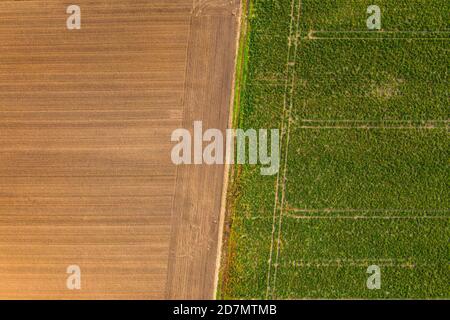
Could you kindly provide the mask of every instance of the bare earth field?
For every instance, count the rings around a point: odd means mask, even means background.
[[[81,30],[66,30],[68,1],[0,1],[0,299],[95,299],[99,298],[116,299],[213,298],[224,170],[224,166],[174,166],[170,158],[172,130],[191,127],[194,120],[202,120],[204,128],[227,128],[233,80],[239,10],[239,0],[173,0],[75,1],[81,8]],[[81,266],[82,290],[68,290],[66,286],[68,265]]]

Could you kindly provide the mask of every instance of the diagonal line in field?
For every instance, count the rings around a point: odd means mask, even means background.
[[[292,33],[293,29],[294,17],[295,0],[291,0],[291,9],[290,16],[291,16],[289,29],[288,44],[287,56],[286,61],[286,75],[284,81],[285,91],[284,96],[282,116],[281,127],[281,131],[280,138],[283,142],[284,133],[285,129],[285,121],[287,105],[287,96],[289,80],[290,58],[292,43]],[[270,283],[272,263],[274,242],[275,242],[276,215],[279,203],[280,172],[278,170],[275,189],[275,194],[273,214],[272,228],[271,237],[271,243],[268,264],[267,280],[266,295],[267,300],[271,291],[271,287]],[[280,147],[280,153],[282,150],[282,142]]]

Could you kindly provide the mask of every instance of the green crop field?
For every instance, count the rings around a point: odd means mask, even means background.
[[[328,298],[450,298],[449,239],[450,234],[449,153],[448,125],[449,113],[449,79],[450,1],[442,0],[249,0],[246,4],[238,72],[235,126],[245,129],[279,128],[281,133],[281,163],[279,175],[262,177],[258,166],[247,165],[234,168],[229,192],[230,232],[224,253],[219,296],[226,299],[239,298],[281,299]],[[381,30],[369,31],[366,25],[367,7],[373,4],[381,8]],[[381,288],[369,290],[365,284],[368,278],[367,267],[377,265],[381,272]]]

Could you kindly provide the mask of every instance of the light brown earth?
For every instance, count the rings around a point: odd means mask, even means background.
[[[240,0],[144,0],[10,1],[0,0],[0,299],[114,299],[162,299],[166,298],[199,299],[213,298],[224,170],[224,166],[174,166],[170,158],[172,130],[180,127],[191,128],[194,120],[202,120],[204,128],[227,128],[230,108]],[[82,30],[66,30],[66,7],[74,3],[81,7]],[[81,266],[82,290],[68,290],[66,286],[68,265]]]

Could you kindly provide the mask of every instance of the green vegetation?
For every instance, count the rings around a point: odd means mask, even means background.
[[[381,0],[376,3],[382,10],[382,31],[367,32],[367,8],[374,1],[360,0],[255,0],[251,2],[246,39],[241,44],[245,53],[243,80],[239,83],[238,116],[235,125],[241,128],[280,128],[283,134],[280,176],[261,176],[258,166],[236,167],[230,192],[231,232],[223,271],[220,298],[450,298],[449,246],[450,224],[448,109],[448,56],[450,4],[447,0]],[[366,268],[371,265],[379,265],[383,284],[379,290],[368,290]]]
[[[415,40],[411,41],[390,39],[366,40],[353,39],[345,40],[324,39],[322,40],[300,40],[300,53],[296,67],[296,72],[299,80],[296,88],[294,113],[297,118],[304,119],[341,120],[346,119],[359,120],[448,120],[448,85],[449,81],[448,70],[448,40]]]
[[[302,0],[301,26],[301,30],[332,31],[367,31],[366,22],[368,15],[366,12],[368,6],[375,4],[380,7],[382,14],[382,31],[441,31],[448,30],[450,21],[449,3],[445,0],[341,0]]]
[[[341,209],[354,208],[359,209],[408,210],[445,209],[450,207],[450,199],[447,188],[449,180],[448,171],[448,142],[447,129],[396,129],[387,127],[387,129],[355,129],[351,128],[339,129],[301,129],[293,128],[287,170],[287,193],[286,206],[304,209]]]
[[[447,256],[448,231],[448,223],[441,219],[416,218],[412,219],[387,219],[383,218],[367,219],[341,219],[337,218],[313,219],[303,219],[287,218],[283,223],[283,245],[280,255],[276,288],[277,298],[307,297],[316,298],[335,298],[348,297],[379,298],[408,297],[421,298],[443,296],[448,292],[449,277],[446,263],[439,262]],[[365,283],[368,276],[365,271],[369,265],[379,265],[382,273],[382,288],[378,290],[368,290]]]

